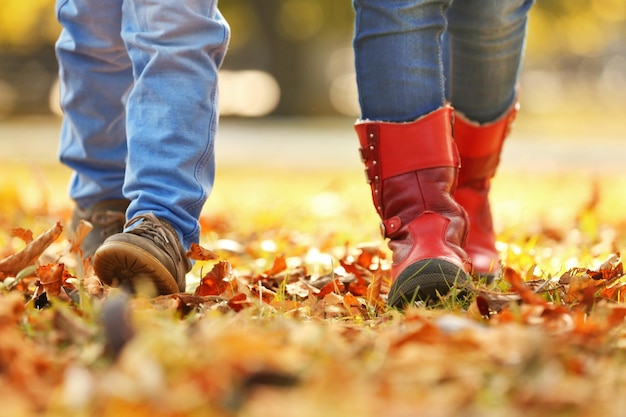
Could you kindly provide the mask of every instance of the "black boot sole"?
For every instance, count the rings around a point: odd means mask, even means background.
[[[418,301],[425,302],[435,302],[450,292],[453,287],[460,287],[470,279],[466,272],[459,266],[441,259],[426,259],[415,262],[405,269],[397,278],[393,284],[389,293],[388,300],[388,305],[392,307],[401,309]]]

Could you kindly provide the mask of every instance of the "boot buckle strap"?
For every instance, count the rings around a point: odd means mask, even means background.
[[[359,148],[359,152],[361,161],[363,163],[365,163],[370,160],[373,159],[374,147],[373,145],[369,145],[368,147],[364,148]]]
[[[396,234],[400,230],[401,224],[401,219],[395,215],[394,217],[387,219],[380,223],[381,234],[385,238],[389,238]]]
[[[369,184],[379,181],[379,176],[378,171],[376,168],[372,167],[367,167],[364,171],[366,179],[366,182]],[[377,161],[374,161],[374,165],[376,165],[375,162]]]

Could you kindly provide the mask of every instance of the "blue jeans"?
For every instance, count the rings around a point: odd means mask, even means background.
[[[493,121],[505,113],[516,99],[516,87],[524,49],[528,12],[534,0],[353,0],[356,16],[354,44],[357,79],[361,109],[361,118],[376,121],[401,122],[412,121],[441,107],[448,102],[471,120],[482,123]]]
[[[69,191],[71,197],[82,208],[103,200],[125,198],[131,201],[127,214],[128,219],[140,214],[150,212],[172,224],[177,230],[185,247],[199,239],[199,214],[212,188],[214,177],[214,138],[218,122],[217,91],[217,72],[226,52],[229,35],[229,27],[217,9],[217,0],[183,0],[169,1],[147,0],[56,0],[57,17],[63,28],[56,45],[61,89],[61,105],[64,111],[59,153],[61,161],[73,170]]]

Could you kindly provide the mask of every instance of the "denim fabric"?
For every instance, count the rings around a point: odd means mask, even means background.
[[[441,107],[448,102],[472,120],[483,123],[495,120],[507,111],[514,102],[526,34],[527,14],[534,0],[353,0],[356,16],[354,44],[359,99],[362,113],[360,118],[376,121],[401,122],[412,121]]]
[[[73,170],[69,191],[70,195],[80,207],[86,207],[103,200],[114,198],[126,198],[132,201],[126,215],[128,219],[150,211],[172,224],[179,232],[185,247],[199,239],[199,214],[213,186],[215,168],[214,155],[214,138],[218,122],[217,99],[217,72],[226,52],[229,35],[229,27],[217,9],[217,0],[181,0],[166,2],[155,0],[57,0],[57,17],[63,28],[56,45],[61,89],[61,105],[64,111],[59,150],[60,160]]]

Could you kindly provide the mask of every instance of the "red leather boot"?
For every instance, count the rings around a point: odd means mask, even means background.
[[[463,115],[457,112],[454,117],[453,134],[461,159],[461,167],[458,179],[458,185],[453,198],[461,204],[468,214],[470,221],[469,234],[465,249],[472,261],[472,273],[490,281],[501,272],[498,253],[495,247],[495,236],[490,205],[488,196],[490,188],[490,184],[499,163],[502,146],[505,139],[508,135],[519,106],[514,105],[505,115],[493,122],[482,125],[469,120]]]
[[[448,292],[452,286],[468,280],[468,258],[463,248],[467,236],[468,220],[465,211],[452,197],[457,178],[459,157],[451,135],[452,108],[443,107],[413,122],[408,123],[358,122],[355,126],[361,146],[360,150],[375,207],[382,220],[383,237],[389,238],[389,247],[393,253],[392,277],[393,281],[387,304],[397,307],[402,307],[416,300],[434,300]]]

